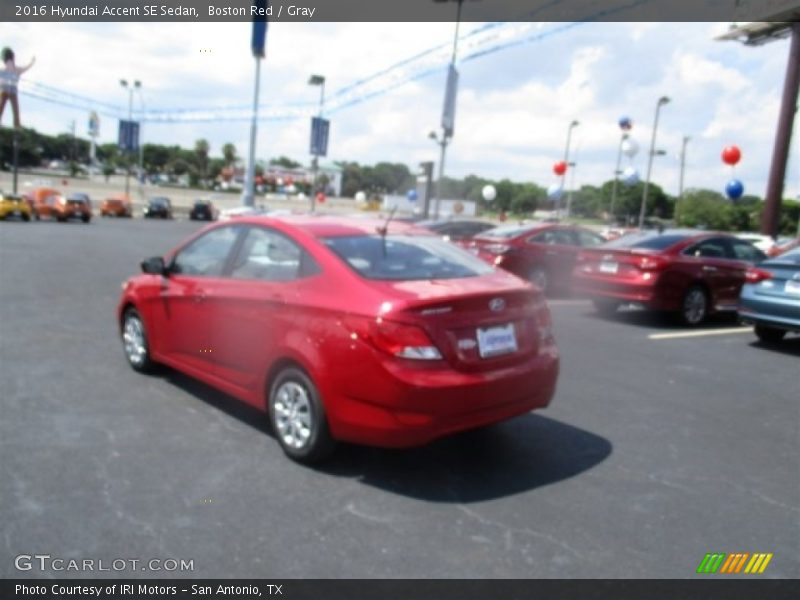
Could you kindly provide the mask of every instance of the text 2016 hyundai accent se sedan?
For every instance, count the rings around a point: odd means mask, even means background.
[[[548,405],[555,391],[559,362],[546,301],[536,289],[502,270],[495,270],[467,252],[411,225],[368,220],[310,216],[284,218],[248,217],[209,226],[163,258],[157,257],[142,262],[142,274],[125,281],[117,313],[126,356],[133,368],[144,372],[158,362],[175,368],[266,411],[278,441],[289,457],[306,462],[323,458],[338,441],[397,447],[420,445],[441,436],[498,422]]]

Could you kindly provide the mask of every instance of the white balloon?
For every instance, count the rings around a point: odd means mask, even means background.
[[[639,182],[639,175],[638,170],[633,167],[628,167],[622,172],[623,180],[626,185],[632,186]]]
[[[355,196],[355,200],[360,203],[362,203],[366,201],[366,194],[362,191],[358,191]]]
[[[631,138],[626,138],[622,143],[622,151],[627,157],[632,158],[638,153],[639,147],[637,142]]]
[[[547,192],[548,198],[555,200],[560,198],[563,193],[563,189],[560,184],[555,183],[548,186]]]
[[[496,197],[496,188],[492,185],[487,185],[482,188],[482,196],[486,202],[492,202]]]

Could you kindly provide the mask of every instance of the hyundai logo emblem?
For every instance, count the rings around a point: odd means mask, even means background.
[[[505,309],[506,303],[502,298],[493,298],[489,303],[489,308],[495,312],[499,312]]]

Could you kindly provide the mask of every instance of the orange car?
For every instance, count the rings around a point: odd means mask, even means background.
[[[123,196],[106,198],[101,205],[101,216],[106,217],[106,216],[125,217],[132,217],[132,205],[129,199]]]
[[[91,210],[87,202],[77,198],[66,199],[58,189],[44,187],[36,188],[26,195],[31,203],[35,219],[47,218],[54,219],[60,222],[64,222],[71,218],[78,218],[87,224],[91,219]]]

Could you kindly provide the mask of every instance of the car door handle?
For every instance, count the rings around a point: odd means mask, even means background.
[[[207,296],[205,292],[201,290],[200,291],[196,291],[193,295],[193,301],[196,303],[200,303],[206,300]]]
[[[267,302],[280,304],[284,304],[285,303],[285,299],[283,295],[282,294],[274,293],[267,296]]]
[[[703,266],[703,271],[710,272],[714,272],[718,270],[717,267],[706,265]]]
[[[549,250],[545,252],[547,253],[545,254],[550,255],[557,255],[558,253],[558,252],[553,250]]]

